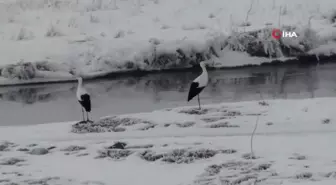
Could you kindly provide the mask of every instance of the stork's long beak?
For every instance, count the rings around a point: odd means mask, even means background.
[[[201,61],[204,63],[206,67],[210,65],[211,63],[212,65],[212,61],[208,60],[204,61]]]

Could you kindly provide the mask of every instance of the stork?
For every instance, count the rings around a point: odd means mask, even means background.
[[[201,109],[200,103],[200,99],[199,95],[206,86],[207,86],[208,82],[208,75],[205,64],[203,61],[199,63],[202,69],[202,71],[201,75],[196,78],[191,84],[190,89],[188,95],[188,102],[194,98],[196,96],[198,96],[198,99],[199,109]]]
[[[84,110],[85,110],[87,117],[86,121],[90,121],[88,113],[91,112],[91,102],[89,93],[86,90],[83,86],[83,79],[80,77],[77,78],[78,82],[77,92],[76,95],[78,100],[81,105],[82,109],[83,121],[85,121]]]

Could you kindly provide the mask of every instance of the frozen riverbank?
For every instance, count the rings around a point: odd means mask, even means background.
[[[77,75],[89,77],[103,76],[107,74],[131,71],[147,71],[173,69],[182,69],[192,67],[202,60],[210,60],[210,66],[215,68],[251,65],[258,65],[265,62],[278,61],[285,61],[292,62],[294,57],[309,55],[311,59],[327,58],[334,55],[335,13],[331,5],[336,2],[329,0],[316,2],[280,0],[271,2],[266,0],[250,1],[241,0],[233,2],[214,0],[208,1],[184,0],[186,1],[170,0],[153,1],[149,0],[133,1],[78,1],[72,0],[62,1],[44,1],[40,0],[26,1],[15,1],[4,0],[0,5],[1,14],[0,19],[0,35],[2,39],[0,46],[1,65],[0,84],[13,84],[18,83],[59,81],[72,79]],[[270,37],[272,28],[281,28],[287,30],[293,30],[299,34],[299,38],[285,38],[279,42]],[[307,58],[301,58],[300,62],[304,62]]]
[[[163,184],[206,184],[210,183],[218,185],[228,182],[244,185],[258,181],[261,185],[272,184],[334,184],[336,167],[334,158],[336,151],[331,147],[336,129],[334,122],[336,118],[332,106],[336,102],[336,98],[317,98],[317,99],[257,101],[250,102],[228,103],[204,106],[202,111],[189,107],[181,107],[172,109],[158,110],[153,112],[103,117],[90,125],[79,125],[74,122],[49,124],[19,127],[0,127],[0,138],[3,142],[0,146],[0,171],[3,175],[0,180],[0,184],[15,182],[21,184],[35,183],[40,184],[108,184],[155,184],[164,180]],[[250,134],[254,127],[258,115],[259,122],[254,143],[254,151],[257,159],[250,160],[247,155],[250,151]],[[125,142],[125,145],[112,145],[118,141]]]

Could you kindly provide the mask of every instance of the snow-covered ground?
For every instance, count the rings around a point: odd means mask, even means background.
[[[227,0],[55,0],[0,0],[0,84],[37,81],[64,80],[72,79],[74,75],[81,75],[90,77],[115,72],[139,70],[157,70],[175,68],[185,68],[196,64],[201,60],[211,60],[212,67],[237,66],[266,62],[276,59],[283,60],[287,57],[292,57],[302,53],[332,55],[336,52],[334,40],[336,32],[335,23],[336,14],[334,9],[336,1],[332,0],[237,0],[233,1]],[[293,29],[299,34],[298,38],[287,38],[279,42],[271,38],[270,32],[272,28]]]
[[[182,107],[128,115],[114,115],[102,118],[93,124],[85,124],[72,122],[64,123],[57,123],[19,127],[0,127],[0,184],[45,184],[52,185],[61,184],[68,185],[85,184],[95,185],[126,184],[149,185],[153,184],[172,185],[234,185],[333,185],[336,181],[336,171],[334,142],[336,130],[334,108],[332,107],[336,102],[336,98],[319,98],[299,100],[275,100],[229,103],[203,106],[202,112],[194,107]],[[256,158],[250,159],[250,135],[257,121],[258,127],[253,142],[253,151]],[[127,145],[120,144],[116,142],[123,142]]]

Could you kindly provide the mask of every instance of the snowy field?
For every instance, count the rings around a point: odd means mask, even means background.
[[[139,70],[149,71],[176,68],[188,68],[203,60],[211,60],[211,67],[238,66],[267,62],[277,59],[282,61],[301,54],[324,55],[329,56],[335,53],[335,45],[334,41],[336,33],[335,22],[336,13],[334,9],[336,1],[332,0],[237,0],[233,1],[227,0],[0,0],[0,84],[7,84],[46,81],[56,81],[73,79],[77,74],[87,77],[93,77],[115,72],[121,72]],[[300,34],[298,38],[283,39],[279,42],[273,39],[270,32],[274,28],[294,31]]]
[[[268,185],[332,185],[336,183],[336,151],[334,147],[335,134],[336,130],[334,109],[331,105],[336,103],[336,98],[319,98],[299,100],[274,100],[216,104],[204,106],[202,112],[194,107],[182,107],[128,115],[113,115],[96,120],[95,124],[82,124],[73,122],[48,124],[20,127],[0,127],[0,184],[40,184],[54,185],[58,184],[67,185],[109,185],[113,184],[128,185],[132,184],[145,185]],[[254,158],[251,159],[250,135],[254,128],[257,121],[258,127],[253,142],[253,148]]]

